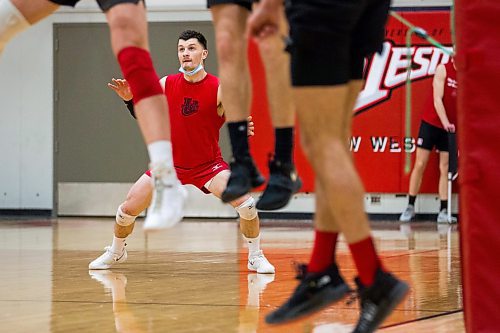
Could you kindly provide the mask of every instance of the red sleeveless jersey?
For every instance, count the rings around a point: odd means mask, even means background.
[[[217,114],[217,95],[219,84],[218,78],[208,73],[202,81],[192,83],[185,80],[183,73],[167,76],[165,84],[165,93],[168,102],[171,128],[171,136],[174,164],[176,168],[185,169],[191,169],[214,161],[222,158],[219,143],[219,132],[225,119]]]
[[[445,64],[446,74],[443,97],[443,102],[445,109],[449,122],[456,125],[456,111],[457,89],[457,74],[452,62],[451,61]],[[435,110],[433,101],[432,92],[431,94],[426,107],[422,115],[422,120],[436,127],[443,128],[442,124]]]

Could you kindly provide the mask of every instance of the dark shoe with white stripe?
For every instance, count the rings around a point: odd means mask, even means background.
[[[307,265],[301,265],[297,266],[298,273],[296,278],[301,281],[288,301],[287,301],[276,310],[265,317],[268,324],[280,324],[303,317],[318,311],[345,297],[350,291],[350,289],[341,276],[336,265],[334,264],[321,273],[307,273]]]
[[[369,333],[374,332],[391,313],[394,309],[404,298],[408,292],[409,286],[404,282],[399,280],[389,273],[378,269],[376,273],[374,283],[369,287],[365,287],[358,278],[354,279],[359,289],[358,290],[360,301],[360,318],[353,333]]]

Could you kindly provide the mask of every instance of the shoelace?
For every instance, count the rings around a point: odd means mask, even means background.
[[[359,290],[355,290],[351,289],[348,292],[348,297],[345,303],[345,304],[349,306],[355,302],[356,300],[360,299],[361,296],[360,295]]]
[[[265,259],[265,257],[262,250],[258,250],[260,251],[255,252],[248,260],[253,266],[256,261],[261,259]]]
[[[165,187],[166,187],[161,178],[159,175],[155,175],[154,177],[155,197],[155,201],[153,206],[156,211],[160,211],[162,199],[163,199],[163,191]]]
[[[295,279],[299,280],[303,280],[305,277],[307,273],[307,264],[300,263],[296,261],[292,261],[292,267],[296,272],[296,274]],[[350,305],[358,299],[360,298],[360,294],[358,290],[356,290],[349,288],[348,292],[348,297],[346,301],[346,305]]]
[[[300,263],[296,261],[291,261],[292,269],[294,269],[296,273],[295,279],[299,280],[303,280],[305,276],[307,273],[307,264]]]
[[[112,256],[113,261],[117,261],[123,256],[125,251],[125,248],[127,245],[125,242],[123,252],[121,254],[117,254],[117,253],[111,251],[111,246],[107,246],[104,248],[106,252],[109,252]]]

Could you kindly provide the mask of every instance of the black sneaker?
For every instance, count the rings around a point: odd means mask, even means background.
[[[265,182],[265,178],[260,173],[254,163],[252,158],[249,156],[242,159],[235,160],[230,163],[231,173],[226,188],[222,194],[221,199],[224,202],[230,202],[239,198],[249,192],[251,188],[257,187],[261,185]]]
[[[301,265],[297,267],[298,273],[297,278],[300,282],[291,297],[282,305],[276,310],[267,315],[265,320],[269,324],[279,324],[300,318],[322,309],[340,300],[350,292],[350,289],[341,276],[336,265],[334,263],[324,271],[319,273],[306,273],[307,265]]]
[[[287,205],[291,198],[302,186],[302,181],[297,175],[294,165],[291,163],[282,163],[281,161],[271,160],[269,162],[270,176],[267,186],[263,194],[257,202],[256,208],[260,210],[276,210],[282,208]]]
[[[410,287],[404,282],[399,280],[389,273],[378,269],[375,276],[375,280],[372,286],[366,288],[357,277],[355,281],[359,289],[360,303],[360,318],[353,333],[367,333],[374,332],[399,303],[403,300]]]

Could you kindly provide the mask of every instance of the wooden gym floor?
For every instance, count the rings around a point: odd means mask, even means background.
[[[358,316],[357,302],[348,305],[343,301],[309,318],[285,326],[269,326],[264,323],[265,315],[284,301],[295,287],[293,261],[308,262],[313,236],[310,221],[275,220],[262,222],[262,247],[267,257],[276,267],[276,275],[262,275],[247,271],[246,264],[247,251],[234,220],[186,220],[173,228],[156,234],[144,235],[140,220],[128,242],[128,261],[108,271],[89,271],[87,265],[111,242],[113,218],[59,218],[54,220],[34,219],[0,219],[0,332],[198,332],[239,333],[262,332],[298,332],[331,333],[350,332]],[[377,221],[372,223],[375,240],[386,267],[411,284],[411,293],[385,322],[380,332],[403,332],[464,333],[460,273],[459,244],[456,226],[440,225],[431,222],[407,224]],[[345,278],[351,283],[356,273],[345,243],[341,238],[337,259]]]

